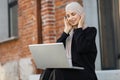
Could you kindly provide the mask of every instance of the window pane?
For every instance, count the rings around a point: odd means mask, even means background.
[[[18,0],[8,0],[9,2],[10,3]]]
[[[18,20],[17,12],[17,5],[16,5],[10,8],[10,36],[17,36],[18,34],[18,23],[17,20],[18,22],[17,18]]]
[[[108,0],[100,0],[100,10],[101,14],[100,12],[101,16],[100,14],[101,18],[100,16],[101,20],[100,19],[101,23],[100,29],[101,33],[101,41],[102,55],[102,68],[105,69],[114,69],[116,68],[115,55],[116,54],[115,51],[115,40],[114,36],[115,38],[114,34],[114,30],[113,15],[113,9],[112,0],[109,0],[109,3]]]
[[[1,1],[0,4],[0,40],[4,40],[4,39],[8,38],[8,7],[7,0],[0,0]]]
[[[118,11],[117,22],[118,20],[117,24],[118,22],[117,29],[116,33],[117,31],[117,37],[118,39],[117,40],[118,44],[117,42],[118,46],[118,67],[120,70],[120,0],[118,2]]]

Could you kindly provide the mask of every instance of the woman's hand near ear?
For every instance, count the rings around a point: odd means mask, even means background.
[[[85,25],[85,14],[84,12],[81,16],[81,17],[78,24],[78,28],[80,28],[84,29]]]
[[[68,22],[65,16],[64,18],[64,26],[65,24],[64,32],[68,34],[69,34],[69,33],[72,29],[72,27]]]

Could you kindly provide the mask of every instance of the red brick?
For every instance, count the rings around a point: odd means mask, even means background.
[[[41,36],[42,38],[42,42],[45,43],[52,43],[56,42],[56,41],[63,31],[64,27],[64,23],[63,20],[65,13],[64,9],[66,4],[71,1],[79,1],[82,5],[82,0],[41,0],[41,2],[38,1],[40,0],[18,0],[18,30],[19,34],[18,39],[9,41],[8,42],[0,43],[0,61],[1,63],[5,63],[7,61],[15,60],[19,60],[20,58],[27,57],[31,57],[31,54],[28,48],[28,45],[31,44],[36,44],[40,43],[39,38],[41,41]],[[41,7],[40,9],[40,5],[41,3]],[[38,8],[38,12],[37,10]],[[41,23],[42,22],[44,23]]]

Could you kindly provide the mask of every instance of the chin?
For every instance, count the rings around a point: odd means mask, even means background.
[[[78,26],[78,24],[70,24],[73,26]]]

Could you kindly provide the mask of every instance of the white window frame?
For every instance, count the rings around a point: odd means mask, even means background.
[[[12,16],[13,13],[15,13],[15,11],[18,12],[15,10],[12,9],[16,7],[17,9],[17,0],[1,0],[1,6],[0,11],[1,9],[0,16],[0,23],[1,21],[0,26],[1,30],[0,31],[0,43],[1,43],[15,39],[19,38],[18,37],[18,24],[17,26],[18,22],[17,24],[18,18],[17,20],[18,16],[17,18],[17,14],[16,12],[16,16],[14,15]],[[15,22],[12,22],[13,21]]]

